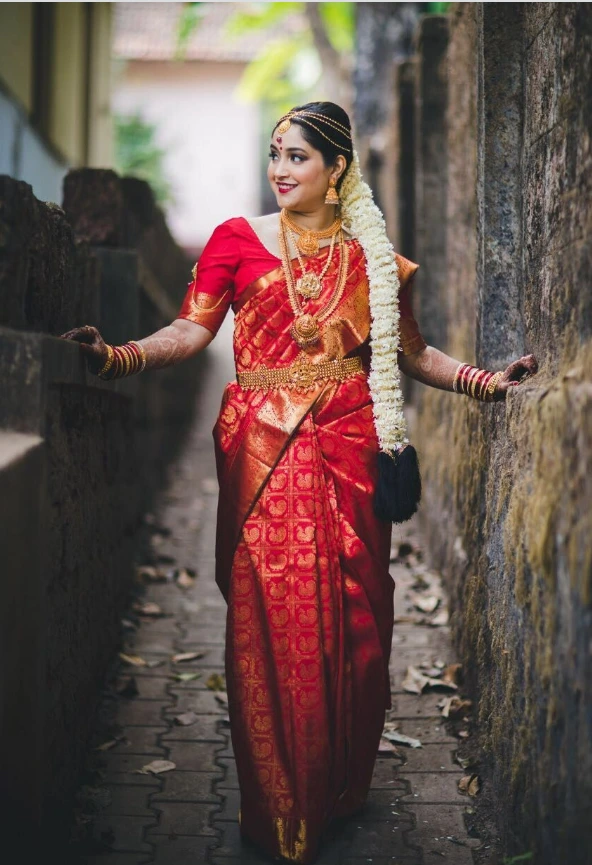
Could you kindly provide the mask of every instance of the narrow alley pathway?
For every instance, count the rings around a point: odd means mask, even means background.
[[[145,590],[134,609],[142,624],[127,623],[125,656],[115,686],[104,695],[104,715],[89,762],[87,784],[81,788],[72,858],[79,865],[176,865],[262,863],[268,860],[240,842],[237,818],[239,799],[223,689],[224,661],[225,604],[214,582],[214,538],[217,490],[211,434],[224,384],[234,376],[229,352],[231,323],[227,321],[209,351],[208,379],[194,431],[170,473],[170,484],[151,525],[155,567],[168,579],[158,582],[150,569],[145,572]],[[326,841],[317,865],[394,865],[435,865],[444,862],[460,865],[491,862],[479,840],[468,836],[463,814],[476,800],[459,792],[458,783],[467,773],[453,758],[461,740],[446,731],[441,709],[447,702],[451,717],[459,699],[453,684],[458,675],[449,641],[444,598],[437,578],[422,565],[416,526],[396,527],[393,536],[393,576],[396,582],[396,621],[391,662],[393,700],[380,753],[376,765],[373,786],[364,815],[337,829]],[[409,666],[433,679],[420,695],[403,688]],[[402,735],[421,741],[421,748],[391,741]],[[451,680],[449,688],[433,684],[438,678]],[[141,775],[141,769],[154,761],[161,761]]]

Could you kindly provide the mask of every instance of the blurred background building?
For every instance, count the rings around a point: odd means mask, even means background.
[[[111,47],[112,3],[0,3],[0,173],[29,182],[39,199],[60,202],[62,180],[70,166],[111,166],[113,162],[113,144],[111,114]]]
[[[350,107],[355,5],[350,3],[4,3],[0,4],[0,172],[29,183],[38,199],[61,202],[61,184],[68,169],[85,166],[108,168],[149,181],[176,241],[192,258],[198,254],[216,224],[234,215],[263,213],[276,207],[265,177],[269,128],[275,118],[293,104],[315,98],[329,98]]]

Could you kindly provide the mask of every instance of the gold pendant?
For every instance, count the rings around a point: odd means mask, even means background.
[[[314,273],[306,273],[296,281],[296,289],[303,297],[317,299],[322,291],[322,283],[319,277]]]
[[[303,314],[296,317],[291,329],[291,335],[300,346],[304,347],[315,344],[320,339],[320,333],[317,321],[311,314]]]
[[[318,238],[313,231],[307,230],[302,233],[298,238],[297,243],[298,248],[304,255],[309,256],[316,254],[319,250],[319,245]]]

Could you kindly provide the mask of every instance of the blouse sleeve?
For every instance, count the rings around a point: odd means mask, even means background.
[[[400,353],[404,355],[413,354],[425,348],[427,344],[420,332],[418,324],[412,312],[411,299],[411,290],[414,277],[420,265],[396,254],[400,286],[399,295],[399,309]]]
[[[239,253],[237,240],[228,224],[223,223],[214,230],[193,270],[193,280],[189,285],[184,299],[177,317],[187,319],[202,325],[216,335],[226,315],[233,299],[235,276],[239,261]]]

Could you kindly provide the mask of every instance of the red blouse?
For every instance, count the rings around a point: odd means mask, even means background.
[[[177,317],[196,321],[193,301],[201,294],[201,306],[204,300],[203,295],[210,295],[209,309],[217,314],[200,317],[200,323],[216,334],[229,308],[238,298],[244,289],[258,279],[281,266],[282,261],[267,250],[245,217],[234,217],[222,223],[215,228],[202,253],[196,266],[194,279],[189,285]],[[401,347],[403,354],[411,354],[426,346],[411,309],[411,284],[415,273],[419,266],[397,254],[400,284],[399,301]]]

